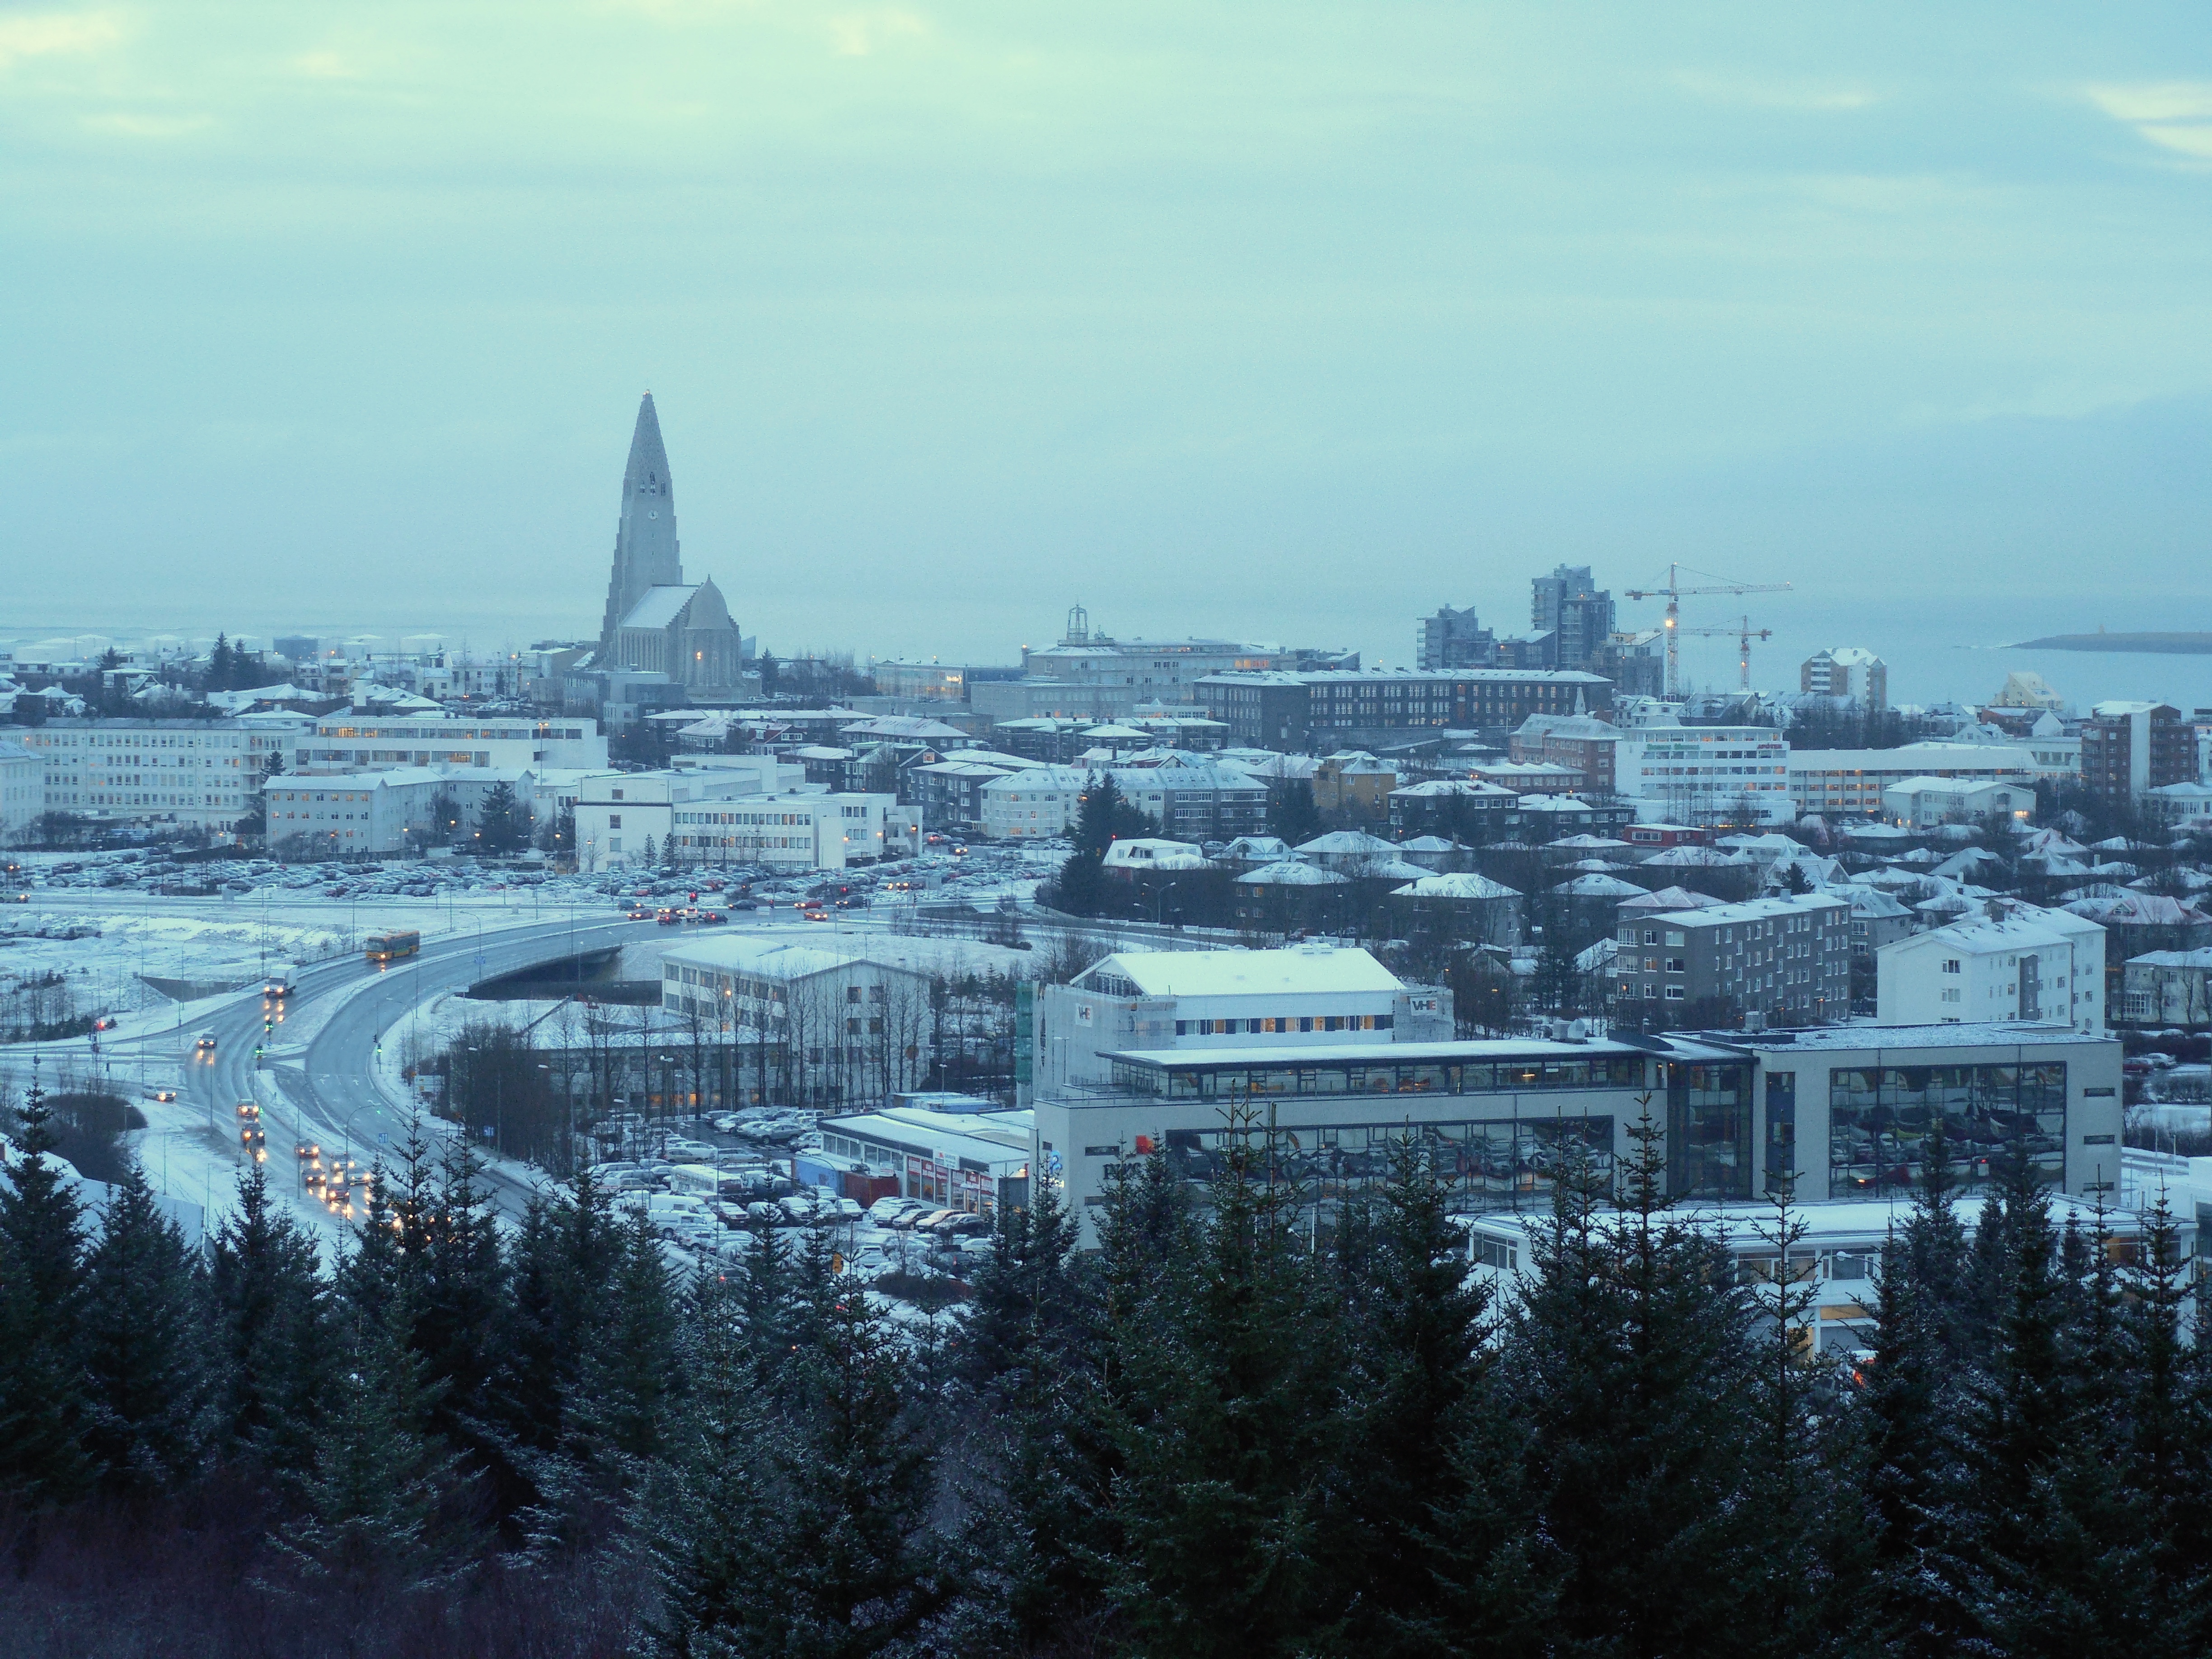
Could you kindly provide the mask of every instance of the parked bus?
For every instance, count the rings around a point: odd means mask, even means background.
[[[391,931],[366,939],[365,951],[367,960],[372,963],[384,963],[418,954],[421,942],[419,931]]]

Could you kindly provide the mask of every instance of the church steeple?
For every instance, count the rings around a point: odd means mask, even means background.
[[[647,590],[653,586],[682,585],[683,580],[670,471],[653,398],[648,390],[641,402],[623,477],[622,504],[601,642],[602,655],[611,650],[619,625]]]

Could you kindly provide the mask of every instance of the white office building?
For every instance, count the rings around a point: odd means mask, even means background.
[[[2063,910],[2013,904],[1996,916],[1978,916],[1892,942],[1876,951],[1878,1019],[1883,1024],[1935,1024],[2016,1020],[2063,1024],[2089,1034],[2105,1031],[2105,930],[2096,923]]]
[[[934,1061],[930,975],[916,969],[815,944],[737,935],[688,940],[662,956],[662,1009],[715,1048],[738,1087],[724,1097],[770,1099],[821,1105],[880,1101],[895,1091],[913,1088]]]
[[[1884,820],[1904,829],[1928,829],[1948,823],[1976,823],[1995,817],[2025,823],[2034,812],[2037,797],[2033,785],[2023,781],[1918,776],[1900,781],[1883,790]]]
[[[700,866],[765,865],[798,871],[841,869],[912,851],[919,831],[914,815],[890,794],[831,793],[789,785],[772,792],[763,786],[795,769],[763,756],[751,767],[704,765],[653,772],[590,774],[578,783],[574,807],[579,867],[587,872],[642,860]]]
[[[14,836],[30,830],[46,811],[45,760],[19,742],[0,739],[0,835]]]
[[[1884,792],[1897,784],[1923,777],[2007,781],[2031,787],[2039,769],[2027,748],[1982,744],[1928,743],[1881,750],[1793,750],[1787,758],[1789,803],[1798,815],[1884,817]]]
[[[1621,795],[1650,806],[1655,815],[1684,824],[1786,822],[1793,817],[1789,787],[1790,750],[1782,732],[1765,726],[1698,726],[1656,725],[1632,728],[1617,744],[1613,788]]]
[[[379,855],[404,851],[440,839],[434,803],[447,788],[445,775],[427,768],[394,768],[372,772],[313,775],[282,775],[270,781],[265,791],[267,848],[278,856],[343,858]]]
[[[541,768],[601,770],[608,766],[607,743],[593,720],[568,717],[539,720],[510,716],[471,717],[416,714],[386,716],[349,709],[319,718],[300,742],[292,769],[354,772],[419,766],[447,773],[485,769],[513,770]]]
[[[272,758],[282,757],[289,768],[295,745],[313,724],[303,715],[264,714],[211,720],[129,718],[54,721],[22,730],[15,737],[43,763],[45,809],[94,818],[174,824],[222,834],[257,810],[261,781]]]

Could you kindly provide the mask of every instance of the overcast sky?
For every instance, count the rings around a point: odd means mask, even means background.
[[[2212,628],[2212,35],[2204,7],[1839,7],[817,4],[679,0],[52,6],[0,5],[0,637],[65,628],[442,629],[491,642],[596,629],[623,462],[640,392],[655,392],[670,452],[688,574],[711,574],[763,644],[1003,659],[1054,635],[1075,599],[1110,630],[1351,644],[1386,664],[1409,660],[1413,617],[1449,601],[1525,628],[1528,575],[1566,558],[1622,591],[1674,559],[1799,589],[1756,605],[1793,641],[1912,649],[2081,626]]]

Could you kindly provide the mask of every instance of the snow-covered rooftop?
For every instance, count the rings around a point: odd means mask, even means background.
[[[1352,992],[1396,992],[1402,983],[1365,950],[1316,945],[1273,950],[1174,952],[1120,952],[1102,961],[1077,979],[1077,985],[1088,985],[1103,975],[1126,978],[1148,996],[1196,996]]]

